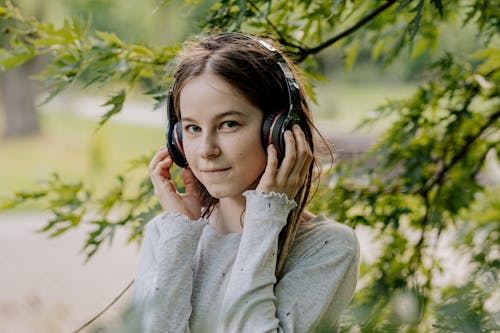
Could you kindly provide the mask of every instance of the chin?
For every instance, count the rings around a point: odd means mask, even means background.
[[[235,189],[223,188],[219,188],[215,186],[207,187],[205,187],[210,195],[214,198],[219,199],[230,197],[241,196],[244,191],[244,189]]]
[[[253,190],[257,187],[260,177],[253,182],[249,184],[243,183],[233,184],[221,183],[204,183],[203,185],[209,194],[214,198],[219,199],[233,197],[237,197],[242,196],[243,192],[249,190]]]
[[[221,199],[227,197],[231,197],[235,196],[235,193],[221,190],[208,190],[207,188],[207,190],[212,197],[217,199]],[[241,194],[242,192],[238,193],[236,194]]]

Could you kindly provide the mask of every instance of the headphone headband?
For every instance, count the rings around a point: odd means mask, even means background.
[[[222,36],[226,35],[229,36],[239,36],[246,39],[254,41],[258,43],[263,47],[272,53],[275,60],[284,76],[287,90],[288,98],[288,118],[292,118],[296,119],[298,124],[300,122],[301,106],[301,101],[299,89],[299,86],[291,70],[283,56],[271,44],[264,40],[256,38],[252,36],[243,34],[238,32],[225,32],[218,35]]]
[[[288,110],[277,110],[267,116],[263,123],[262,132],[262,144],[265,151],[267,149],[267,145],[271,143],[275,145],[278,153],[278,158],[281,162],[285,152],[284,132],[295,124],[300,124],[301,114],[301,100],[299,86],[291,70],[283,56],[270,44],[263,40],[255,38],[251,36],[236,32],[220,33],[218,36],[239,36],[245,39],[251,40],[256,42],[272,53],[274,59],[284,76],[288,100]],[[167,104],[168,124],[166,136],[167,142],[167,146],[174,162],[181,167],[186,167],[188,164],[184,154],[182,143],[182,128],[179,124],[175,110],[173,98],[173,91],[177,82],[174,80],[168,93],[167,98]]]

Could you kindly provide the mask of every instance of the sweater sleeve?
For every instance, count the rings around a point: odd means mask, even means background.
[[[356,238],[349,228],[342,226],[342,238],[347,247],[341,251],[342,245],[335,241],[320,240],[290,268],[284,274],[278,283],[275,275],[278,237],[281,230],[286,223],[288,214],[295,204],[283,195],[274,193],[266,194],[254,191],[246,191],[247,201],[245,223],[239,248],[223,300],[218,322],[218,332],[250,332],[254,333],[273,332],[314,332],[317,328],[327,326],[336,322],[341,313],[351,299],[356,282],[359,251]],[[330,236],[337,239],[338,235]]]
[[[132,305],[139,314],[142,322],[142,332],[152,333],[157,332],[182,333],[189,332],[189,320],[191,313],[191,295],[192,291],[194,259],[197,247],[203,228],[206,224],[206,220],[191,221],[185,216],[178,214],[165,213],[156,217],[147,224],[141,250],[132,301]]]
[[[280,320],[279,332],[330,332],[337,323],[343,311],[349,304],[354,293],[357,281],[359,261],[359,244],[354,232],[350,227],[330,221],[308,238],[308,244],[313,242],[314,246],[309,247],[291,267],[285,264],[281,277],[275,288],[275,294],[278,300],[277,315]]]
[[[285,195],[274,193],[266,194],[255,191],[246,191],[244,194],[247,200],[243,232],[226,291],[223,298],[217,326],[217,332],[250,332],[254,333],[275,331],[280,322],[276,316],[276,298],[273,291],[276,280],[275,272],[276,266],[278,237],[281,230],[286,223],[290,210],[296,206],[295,202],[288,200]]]

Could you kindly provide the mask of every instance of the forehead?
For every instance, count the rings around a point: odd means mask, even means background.
[[[226,113],[229,111],[234,111],[251,117],[256,116],[262,117],[262,112],[257,107],[253,106],[241,92],[218,75],[209,73],[205,73],[188,81],[180,91],[179,102],[181,118],[204,119],[214,117],[222,113]]]

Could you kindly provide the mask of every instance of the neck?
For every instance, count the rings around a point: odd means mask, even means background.
[[[219,233],[223,234],[232,233],[242,233],[242,222],[244,217],[244,213],[246,202],[246,198],[242,195],[235,198],[224,198],[220,199],[218,204],[210,218],[210,223],[213,228]]]

